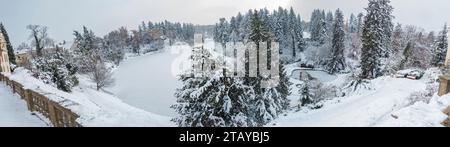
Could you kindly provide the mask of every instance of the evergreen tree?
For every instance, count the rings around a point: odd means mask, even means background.
[[[434,66],[443,66],[444,64],[447,53],[448,47],[448,36],[447,38],[448,31],[447,24],[445,24],[444,27],[444,29],[440,32],[438,37],[437,40],[436,46],[433,52],[433,57],[431,63]]]
[[[332,37],[333,35],[334,20],[333,16],[334,17],[332,12],[330,11],[329,11],[326,16],[326,25],[327,35],[328,37]]]
[[[251,127],[258,126],[254,118],[253,120],[252,105],[251,100],[254,100],[255,94],[253,88],[244,84],[244,80],[241,78],[237,78],[223,77],[220,72],[207,70],[211,67],[204,61],[215,61],[216,59],[212,58],[209,52],[202,48],[197,48],[193,53],[191,60],[194,65],[199,67],[203,70],[182,75],[180,79],[183,83],[182,87],[178,89],[175,95],[177,98],[177,104],[172,106],[180,115],[172,120],[182,127]],[[221,69],[226,67],[217,67]]]
[[[78,80],[76,75],[78,68],[74,64],[70,62],[71,54],[67,52],[58,51],[53,54],[45,54],[36,58],[32,63],[34,67],[35,76],[48,84],[54,85],[60,90],[67,92],[71,92],[71,90],[74,86],[78,85]]]
[[[361,52],[362,50],[361,57],[361,68],[362,72],[360,77],[364,79],[372,79],[381,76],[381,59],[385,45],[383,43],[383,38],[385,37],[384,32],[379,30],[383,30],[383,22],[381,17],[384,17],[383,13],[381,9],[381,4],[379,0],[369,0],[369,4],[367,9],[367,15],[365,16],[364,25],[362,32],[362,46]]]
[[[289,12],[288,21],[289,38],[290,46],[290,47],[292,50],[292,57],[295,58],[299,45],[298,39],[299,40],[303,39],[303,38],[302,34],[299,34],[299,31],[301,31],[301,27],[298,20],[292,7],[291,8]]]
[[[299,100],[300,100],[300,105],[298,106],[299,108],[313,103],[314,102],[312,98],[313,97],[310,91],[309,86],[309,81],[307,80],[305,80],[303,85],[299,92],[301,93],[301,96]]]
[[[246,13],[241,22],[240,27],[240,31],[239,29],[240,34],[240,38],[241,38],[243,42],[248,42],[250,37],[249,37],[251,30],[251,20],[253,16],[253,11],[251,10],[249,10],[248,13]]]
[[[14,50],[12,45],[11,45],[9,37],[7,32],[2,23],[0,23],[0,33],[2,33],[6,42],[6,46],[8,54],[9,59],[9,63],[14,64],[16,64],[16,60]]]
[[[335,17],[333,26],[333,30],[332,45],[330,57],[328,57],[328,61],[326,63],[326,68],[329,73],[332,74],[336,73],[345,69],[346,66],[345,63],[344,51],[345,47],[344,43],[345,39],[344,24],[343,16],[342,12],[338,9],[335,13]]]
[[[221,18],[219,23],[217,24],[216,24],[214,36],[214,40],[219,43],[224,47],[225,45],[229,40],[229,24],[226,20],[225,18]]]
[[[325,12],[317,9],[313,11],[311,18],[310,24],[311,40],[320,44],[320,45],[325,43],[327,34],[327,30],[325,16]]]
[[[226,78],[220,78],[220,75],[209,78],[205,77],[203,78],[199,78],[188,76],[182,76],[183,87],[177,91],[176,95],[178,99],[177,104],[172,106],[181,115],[173,120],[180,126],[183,127],[251,127],[256,126],[254,120],[249,117],[251,112],[249,100],[250,100],[254,97],[254,93],[252,92],[252,88],[244,85],[242,81],[232,81],[238,79]]]
[[[388,58],[393,51],[392,52],[391,40],[392,34],[394,27],[393,21],[394,17],[392,14],[394,9],[390,4],[390,0],[377,0],[379,4],[380,13],[381,17],[381,21],[383,36],[383,38],[381,39],[383,47],[382,53],[382,57],[384,58]]]
[[[349,33],[356,33],[357,31],[357,20],[354,14],[353,13],[350,15],[349,24]]]
[[[256,93],[254,100],[250,101],[255,104],[252,109],[253,117],[256,121],[258,126],[261,126],[266,124],[278,117],[278,115],[284,111],[288,106],[289,101],[287,100],[287,96],[289,91],[288,88],[290,84],[285,74],[285,73],[280,74],[280,83],[277,87],[273,88],[262,88],[261,85],[262,80],[264,80],[264,77],[259,76],[259,60],[258,61],[258,66],[257,77],[247,77],[246,79],[248,85],[254,89],[252,90]],[[269,24],[263,22],[258,16],[258,11],[255,11],[251,20],[251,32],[250,39],[257,44],[257,54],[259,58],[259,51],[266,48],[261,48],[257,42],[270,42],[272,37],[271,35],[270,28],[268,28]],[[284,67],[280,64],[280,72],[284,72]],[[269,48],[267,52],[271,52]]]
[[[240,40],[238,37],[239,32],[238,27],[239,27],[239,23],[236,17],[232,17],[230,20],[229,32],[230,34],[229,33],[229,38],[228,40],[232,42],[236,42]]]
[[[256,44],[256,50],[257,58],[256,56],[257,62],[257,75],[261,74],[260,73],[259,64],[259,54],[261,49],[259,43],[262,42],[266,42],[271,41],[268,39],[271,39],[271,34],[268,26],[269,25],[262,21],[262,20],[260,17],[259,12],[256,10],[255,10],[251,19],[251,31],[249,37],[250,40]],[[251,58],[255,58],[253,57],[248,57]],[[249,66],[248,63],[247,66]]]
[[[101,61],[101,55],[100,50],[101,42],[102,44],[101,38],[96,37],[92,30],[90,30],[86,27],[83,26],[83,30],[82,32],[74,31],[74,34],[75,38],[74,43],[75,49],[73,50],[75,55],[75,61],[79,68],[81,73],[88,73],[92,72],[95,67],[96,64]]]
[[[290,89],[290,85],[292,85],[292,83],[290,82],[284,67],[283,63],[281,63],[279,68],[279,72],[280,80],[279,84],[276,88],[276,91],[279,93],[277,98],[274,99],[276,99],[278,104],[281,109],[279,109],[279,113],[280,113],[285,110],[289,109],[289,105],[290,101],[287,97],[291,94]]]
[[[362,33],[363,24],[364,20],[364,14],[363,13],[359,13],[357,17],[357,22],[356,29],[358,34]]]
[[[294,29],[296,41],[295,44],[297,48],[297,50],[301,51],[302,52],[303,52],[306,45],[306,43],[303,37],[304,29],[301,17],[302,16],[298,15],[296,21],[295,26],[296,26],[295,28],[297,29]]]
[[[280,54],[284,54],[284,50],[290,47],[288,46],[291,45],[291,42],[287,42],[288,38],[287,31],[288,33],[288,18],[286,10],[281,7],[280,6],[276,12],[275,10],[271,16],[272,18],[272,22],[271,26],[274,36],[274,40],[280,44]]]

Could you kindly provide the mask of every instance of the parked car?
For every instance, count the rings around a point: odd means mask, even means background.
[[[421,70],[417,69],[409,69],[407,70],[402,70],[397,72],[395,76],[395,77],[400,78],[406,78],[416,80],[418,80],[422,78],[425,72]]]
[[[315,68],[313,64],[302,63],[300,66],[302,68],[307,68],[314,69]]]

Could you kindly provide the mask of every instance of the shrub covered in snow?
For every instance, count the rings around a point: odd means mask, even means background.
[[[67,92],[71,92],[72,87],[78,85],[78,80],[75,74],[77,73],[77,67],[67,60],[72,57],[66,52],[63,53],[59,51],[53,54],[46,54],[40,57],[36,58],[33,62],[34,71],[34,75],[38,78],[44,81],[45,83],[50,84],[55,86],[59,89]]]

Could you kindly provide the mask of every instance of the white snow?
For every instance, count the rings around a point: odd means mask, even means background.
[[[5,87],[7,86],[2,82],[0,84],[0,127],[46,127],[47,125],[45,119],[41,119],[36,115],[32,115],[32,113],[28,111],[26,104],[26,102],[20,99],[19,96],[13,94],[9,87]]]
[[[410,106],[401,109],[397,111],[392,112],[391,117],[387,117],[387,118],[379,122],[376,126],[392,127],[442,127],[442,122],[449,117],[443,113],[443,110],[449,106],[450,106],[450,94],[442,97],[435,96],[430,103],[418,102]]]
[[[162,126],[174,126],[170,121],[170,118],[147,112],[124,103],[121,100],[114,96],[100,91],[96,91],[94,84],[89,79],[82,75],[78,75],[80,83],[80,85],[74,88],[71,93],[63,92],[37,79],[33,78],[27,70],[20,68],[13,73],[9,78],[23,84],[25,88],[41,93],[50,99],[71,110],[81,116],[77,120],[81,125],[90,127],[91,126],[111,127],[122,126],[149,126],[153,127]]]
[[[177,73],[172,73],[172,65],[180,55],[172,54],[171,49],[178,49],[190,51],[192,48],[184,44],[182,45],[174,46],[174,48],[167,48],[162,52],[154,54],[150,54],[137,57],[127,60],[116,69],[114,75],[116,82],[115,86],[111,88],[112,92],[119,97],[126,103],[152,113],[172,117],[176,116],[176,112],[170,106],[176,103],[176,99],[174,95],[176,88],[181,87],[181,83],[177,77]]]
[[[449,117],[443,113],[444,109],[450,106],[450,94],[442,97],[434,96],[429,103],[420,101],[416,102],[412,105],[408,105],[411,101],[408,99],[413,93],[426,91],[427,81],[435,79],[437,75],[434,70],[428,70],[426,74],[422,80],[401,79],[387,76],[378,78],[371,81],[372,90],[363,90],[348,96],[339,98],[334,98],[323,102],[323,108],[314,110],[306,109],[296,112],[289,112],[286,116],[282,116],[268,126],[299,127],[393,127],[442,127],[441,123]],[[327,81],[327,84],[334,84],[341,87],[345,79],[346,75],[338,75],[335,80]],[[294,92],[299,90],[294,86],[292,90],[293,94],[289,97],[292,101],[290,105],[297,106],[299,95]],[[295,84],[302,83],[293,76],[290,81]],[[289,64],[287,67],[288,72],[293,71],[295,66]]]
[[[395,79],[387,77],[379,79],[376,81],[380,88],[373,91],[368,91],[364,94],[341,98],[325,102],[324,107],[320,109],[307,112],[301,111],[296,113],[292,113],[285,117],[282,117],[276,121],[277,126],[323,126],[327,127],[332,126],[360,127],[367,126],[373,126],[382,120],[390,117],[390,113],[395,110],[404,105],[403,102],[406,102],[406,98],[414,91],[418,91],[425,90],[425,84],[419,81],[415,81],[406,79]]]

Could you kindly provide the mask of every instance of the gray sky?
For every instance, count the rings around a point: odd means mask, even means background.
[[[213,24],[221,17],[229,17],[234,15],[238,12],[245,12],[249,9],[266,7],[270,9],[276,8],[279,6],[288,7],[293,6],[298,13],[305,19],[309,20],[310,14],[314,8],[318,8],[330,10],[341,8],[348,18],[349,13],[355,13],[363,11],[367,4],[367,0],[0,0],[0,21],[3,22],[7,29],[13,44],[17,45],[22,42],[29,42],[28,35],[29,34],[25,28],[27,24],[37,24],[49,26],[49,36],[58,41],[64,40],[71,41],[73,37],[73,30],[80,30],[83,25],[93,30],[97,35],[102,36],[106,33],[121,26],[126,26],[132,30],[142,21],[161,21],[166,19],[172,21],[190,22],[197,24]],[[450,20],[450,14],[446,14],[450,8],[450,0],[391,0],[395,8],[394,14],[396,17],[396,21],[407,24],[412,24],[423,27],[428,30],[437,30],[441,28],[444,22]]]

